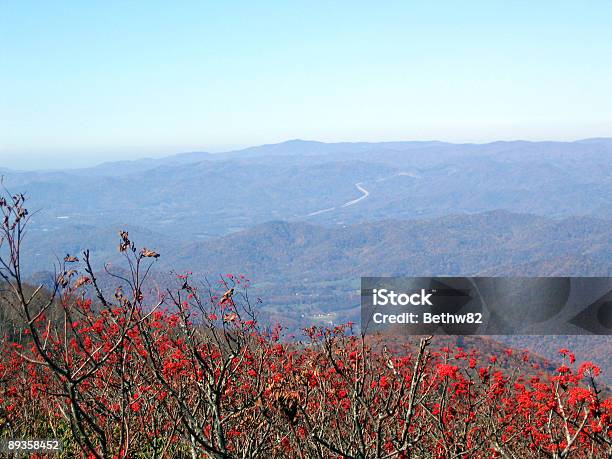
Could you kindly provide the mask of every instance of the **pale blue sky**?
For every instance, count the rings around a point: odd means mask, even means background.
[[[612,1],[535,1],[269,2],[156,2],[6,1],[0,1],[0,167],[41,167],[91,164],[102,160],[160,155],[193,150],[216,150],[299,138],[327,141],[432,139],[456,141],[485,141],[499,139],[569,139],[612,135]]]

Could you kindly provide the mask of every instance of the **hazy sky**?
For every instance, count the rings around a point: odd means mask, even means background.
[[[43,1],[7,0],[0,2],[0,166],[24,168],[90,164],[101,160],[161,155],[182,151],[223,149],[300,138],[328,141],[433,139],[457,141],[484,141],[498,139],[570,139],[612,135],[612,1],[514,1],[288,2],[205,2]]]

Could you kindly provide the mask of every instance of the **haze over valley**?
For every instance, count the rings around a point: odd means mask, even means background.
[[[337,308],[353,310],[360,275],[609,275],[612,254],[609,222],[612,217],[612,177],[610,166],[612,139],[591,139],[574,142],[497,142],[486,144],[452,144],[440,142],[325,143],[297,140],[220,154],[190,153],[161,158],[109,163],[86,169],[43,171],[4,171],[4,184],[10,191],[25,191],[30,198],[29,207],[38,211],[33,218],[27,248],[33,262],[26,267],[31,274],[48,271],[56,257],[90,248],[98,262],[117,261],[116,242],[118,229],[127,229],[139,243],[156,248],[162,253],[157,269],[163,273],[175,268],[209,276],[238,271],[253,280],[253,288],[274,312],[288,317],[334,313],[330,320],[342,320]]]

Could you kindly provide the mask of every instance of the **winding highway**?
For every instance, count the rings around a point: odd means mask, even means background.
[[[345,203],[340,207],[347,207],[355,204],[367,198],[370,194],[368,190],[364,188],[362,183],[361,182],[355,184],[356,188],[363,193],[363,195],[356,199]]]
[[[306,217],[310,217],[330,212],[356,204],[365,199],[370,195],[370,192],[364,187],[362,181],[354,184],[357,189],[363,194],[357,198],[347,202],[341,205],[336,207],[332,207],[315,211],[304,216]],[[417,172],[411,171],[403,171],[387,177],[376,179],[377,182],[388,180],[394,177],[408,177],[412,179],[421,179],[421,175]]]
[[[360,182],[355,184],[355,186],[362,194],[361,196],[355,199],[342,204],[339,208],[347,207],[355,204],[367,198],[371,194],[368,190],[363,187],[363,183]],[[306,217],[309,217],[318,215],[336,210],[339,207],[332,207],[312,212],[306,215]]]

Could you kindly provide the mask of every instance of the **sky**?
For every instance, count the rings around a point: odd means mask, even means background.
[[[21,168],[78,167],[110,160],[166,155],[188,151],[219,151],[298,138],[325,141],[437,140],[464,142],[521,139],[569,140],[612,135],[612,1],[488,1],[289,2],[183,1],[179,2],[131,1],[47,2],[20,0],[0,1],[0,167]]]

